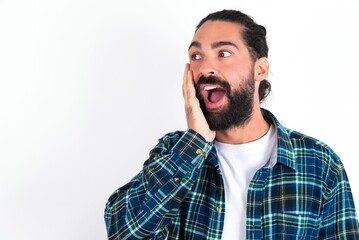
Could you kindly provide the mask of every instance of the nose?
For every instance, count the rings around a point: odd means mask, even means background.
[[[217,65],[214,62],[207,58],[206,58],[201,61],[203,62],[201,62],[198,70],[199,76],[203,76],[207,77],[213,75],[217,75],[218,73]]]

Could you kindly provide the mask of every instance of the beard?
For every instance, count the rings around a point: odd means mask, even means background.
[[[200,103],[200,106],[207,121],[211,130],[218,131],[228,130],[229,129],[238,126],[244,126],[251,117],[252,116],[254,95],[255,85],[253,69],[249,75],[237,89],[232,90],[229,83],[217,77],[213,76],[209,76],[207,77],[201,76],[196,86],[196,95]],[[215,111],[209,111],[206,106],[203,95],[200,89],[200,85],[205,83],[210,84],[215,84],[219,85],[224,89],[226,93],[227,103],[221,110]]]

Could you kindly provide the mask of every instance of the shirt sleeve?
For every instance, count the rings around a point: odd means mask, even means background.
[[[324,202],[322,213],[321,225],[319,233],[319,239],[359,239],[358,221],[353,198],[348,178],[341,162],[339,161],[330,170],[327,177],[329,187],[326,192],[327,197]]]
[[[193,130],[189,129],[183,135],[178,132],[167,135],[161,139],[157,145],[150,153],[150,157],[144,164],[142,171],[127,184],[114,192],[110,197],[106,205],[105,212],[105,221],[108,235],[108,239],[145,239],[152,238],[161,234],[167,224],[171,222],[177,214],[180,208],[182,202],[198,177],[199,171],[214,143],[206,142],[204,138]]]

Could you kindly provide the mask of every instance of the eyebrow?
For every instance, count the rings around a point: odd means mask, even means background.
[[[228,41],[218,41],[220,42],[216,42],[211,44],[211,48],[213,49],[223,46],[232,46],[238,49],[238,46],[232,42]],[[201,45],[202,44],[197,41],[192,41],[194,42],[190,42],[192,43],[190,44],[188,49],[192,48],[193,47],[199,48],[200,50],[201,46]]]
[[[200,48],[201,48],[201,44],[197,41],[195,41],[191,42],[191,44],[189,46],[188,50],[193,47]]]

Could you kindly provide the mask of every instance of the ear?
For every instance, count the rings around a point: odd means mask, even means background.
[[[269,69],[269,65],[268,61],[266,57],[262,57],[262,58],[257,59],[254,66],[254,77],[255,81],[261,81],[267,78]]]

